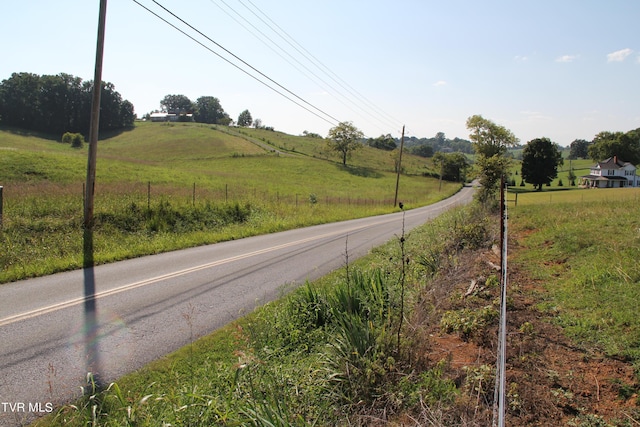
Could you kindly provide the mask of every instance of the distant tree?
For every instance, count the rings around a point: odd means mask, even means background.
[[[446,144],[446,140],[445,133],[441,132],[437,132],[434,138],[435,142],[436,142],[437,146],[442,147]]]
[[[501,178],[505,175],[510,165],[510,159],[506,156],[508,148],[516,145],[518,140],[512,132],[504,127],[496,124],[489,120],[479,115],[475,115],[468,118],[466,124],[467,128],[471,131],[470,136],[474,149],[477,155],[476,160],[476,164],[479,169],[479,180],[482,187],[478,193],[478,197],[481,202],[488,202],[495,201],[496,195]]]
[[[9,79],[3,80],[0,89],[0,118],[4,124],[29,129],[35,129],[40,113],[38,109],[41,84],[41,79],[39,75],[30,73],[13,73]]]
[[[574,160],[580,158],[584,159],[588,158],[588,148],[591,142],[581,139],[575,139],[570,145],[570,152],[568,158]]]
[[[562,154],[559,146],[548,138],[537,138],[528,142],[523,149],[521,172],[522,177],[528,184],[533,184],[537,191],[541,191],[543,186],[551,183],[557,176],[558,166],[563,164]]]
[[[322,139],[322,136],[318,134],[313,132],[309,132],[306,130],[305,129],[302,133],[302,135],[306,137],[313,138]]]
[[[48,133],[59,134],[67,132],[88,134],[89,128],[93,83],[68,74],[50,75],[41,76],[29,73],[13,73],[11,77],[0,82],[0,121],[4,124]],[[133,106],[129,101],[123,100],[112,83],[102,82],[100,125],[100,131],[119,129],[133,125],[135,118]]]
[[[259,118],[258,118],[253,121],[253,127],[257,129],[262,129],[263,127],[262,120]]]
[[[240,114],[237,121],[238,126],[244,127],[248,127],[252,125],[253,120],[249,110],[245,110],[240,113]]]
[[[640,164],[640,128],[626,133],[620,132],[601,132],[597,134],[589,148],[589,157],[596,162],[598,162],[610,157],[617,156],[618,159],[630,162],[636,165]]]
[[[364,135],[361,131],[354,126],[351,122],[342,122],[330,129],[327,138],[327,144],[330,149],[339,153],[342,157],[342,161],[343,165],[346,165],[347,159],[351,153],[362,146],[360,142]]]
[[[433,157],[432,161],[438,167],[438,172],[443,180],[455,182],[464,182],[466,179],[466,174],[471,165],[469,163],[466,156],[461,153],[447,153],[437,152]]]
[[[218,98],[211,96],[201,96],[196,101],[194,115],[195,121],[200,123],[228,125],[230,119],[228,115],[224,110]]]
[[[382,135],[376,138],[370,138],[367,142],[368,145],[374,148],[389,151],[391,151],[397,148],[396,140],[389,134],[386,135]]]
[[[420,144],[422,145],[414,146],[410,151],[411,153],[417,155],[421,157],[429,158],[434,156],[434,147],[428,144]]]
[[[194,105],[188,97],[184,95],[166,95],[160,102],[161,108],[169,113],[176,114],[184,114],[193,113],[195,109]]]

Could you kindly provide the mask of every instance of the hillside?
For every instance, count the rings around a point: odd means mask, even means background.
[[[220,127],[191,123],[140,123],[131,130],[109,134],[101,138],[98,145],[95,207],[96,217],[96,262],[100,263],[296,227],[391,212],[393,207],[396,184],[393,153],[366,147],[356,152],[345,167],[329,152],[321,139],[296,136],[265,130]],[[3,228],[0,236],[7,251],[0,252],[0,261],[8,267],[0,271],[0,283],[82,266],[82,209],[88,147],[74,149],[51,136],[0,127],[0,183],[4,188]],[[437,180],[422,175],[430,171],[426,159],[408,155],[403,157],[404,174],[400,181],[398,196],[408,207],[428,204],[443,199],[460,188],[460,184],[444,183],[441,189]]]

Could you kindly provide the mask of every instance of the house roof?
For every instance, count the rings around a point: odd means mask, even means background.
[[[598,181],[618,181],[629,180],[625,177],[621,176],[607,176],[593,175],[589,174],[591,175],[585,175],[580,177],[580,178]]]
[[[634,166],[630,162],[626,162],[621,160],[619,160],[617,156],[613,156],[608,158],[601,162],[598,162],[595,166],[595,168],[606,169],[620,169],[630,165],[630,166]]]

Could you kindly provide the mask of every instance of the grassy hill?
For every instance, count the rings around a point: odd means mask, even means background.
[[[98,144],[95,209],[95,259],[99,263],[307,225],[392,212],[396,181],[393,153],[366,147],[353,154],[345,168],[327,148],[322,139],[288,135],[273,131],[215,126],[192,123],[141,123],[135,129],[103,136]],[[0,253],[0,283],[82,266],[82,243],[83,187],[86,175],[87,147],[76,149],[56,141],[55,137],[0,127],[0,185],[4,186],[4,222],[0,237],[4,249]],[[399,198],[409,207],[432,203],[448,196],[459,189],[459,184],[445,183],[440,191],[437,180],[422,176],[430,170],[426,159],[407,155],[403,159],[404,174],[400,181]]]

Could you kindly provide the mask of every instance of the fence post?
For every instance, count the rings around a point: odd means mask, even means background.
[[[2,228],[3,224],[3,186],[0,186],[0,228]]]

